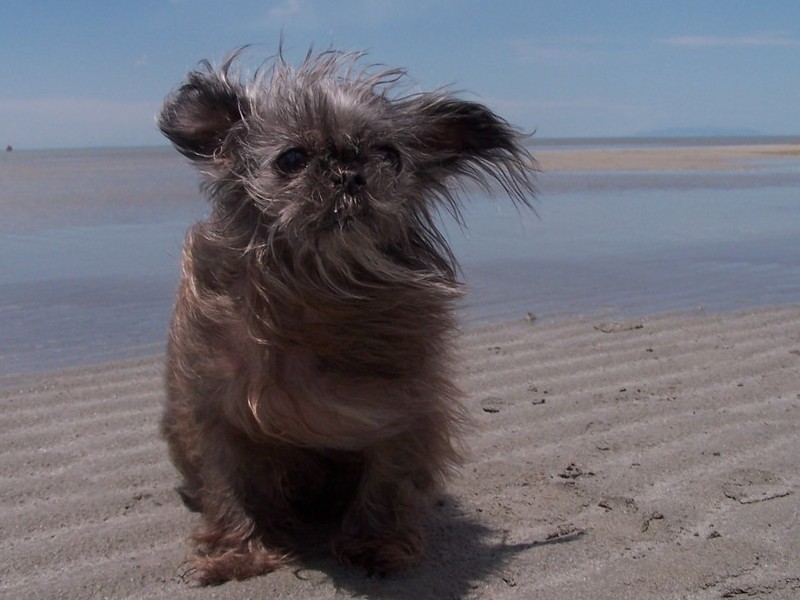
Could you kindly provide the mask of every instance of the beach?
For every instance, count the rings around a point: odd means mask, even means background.
[[[474,290],[457,342],[457,382],[475,426],[465,435],[466,462],[430,512],[427,556],[419,567],[381,579],[338,566],[323,545],[277,573],[200,590],[182,578],[188,533],[197,517],[185,509],[174,489],[179,480],[157,431],[163,395],[163,331],[177,270],[174,260],[179,234],[192,219],[189,200],[170,203],[170,225],[158,230],[143,225],[142,213],[159,214],[153,204],[125,216],[125,225],[102,223],[88,231],[97,239],[124,231],[120,255],[143,243],[172,248],[171,263],[155,255],[152,269],[141,257],[121,277],[119,261],[89,267],[69,282],[56,264],[52,276],[7,275],[0,324],[7,332],[2,352],[10,366],[0,373],[0,598],[381,598],[389,600],[458,598],[631,599],[796,598],[800,596],[800,287],[797,256],[796,145],[762,144],[732,147],[546,150],[536,155],[542,169],[555,175],[543,181],[542,226],[513,243],[485,245],[515,219],[513,211],[484,219],[476,233],[455,247]],[[596,215],[571,213],[587,182],[624,171],[636,172],[612,190],[633,205],[652,192],[663,206],[660,176],[680,170],[671,215],[686,189],[706,203],[707,223],[675,221],[675,229],[654,229],[669,217],[653,212],[603,225],[610,237],[586,238],[591,229],[572,230],[569,219],[592,221]],[[24,250],[27,239],[43,240],[20,208],[18,219],[28,238],[10,233],[4,247]],[[55,316],[45,298],[55,289],[70,299]],[[131,331],[143,322],[147,333],[118,340],[115,331]],[[773,184],[729,186],[770,176]],[[738,207],[728,223],[718,221],[732,204]],[[102,290],[105,281],[115,281],[114,295]],[[581,252],[591,252],[592,261],[577,262]],[[502,278],[493,265],[509,265]],[[757,190],[757,207],[746,190]],[[128,326],[119,307],[131,312]],[[73,240],[69,248],[89,248]]]

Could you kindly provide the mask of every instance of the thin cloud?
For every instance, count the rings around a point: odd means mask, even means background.
[[[271,7],[269,11],[269,17],[272,19],[284,19],[300,13],[303,8],[302,2],[299,0],[287,0]]]
[[[793,47],[800,46],[800,40],[786,34],[776,33],[766,33],[762,34],[751,34],[735,36],[710,36],[706,35],[696,36],[675,36],[663,39],[662,44],[684,47]]]
[[[490,97],[481,99],[500,113],[511,112],[523,112],[543,110],[581,109],[604,110],[629,110],[631,105],[620,103],[611,103],[606,101],[587,98],[582,99],[544,100],[520,100]]]
[[[514,39],[507,41],[516,56],[522,62],[568,65],[592,63],[597,62],[600,52],[601,40],[594,37],[565,37],[554,39]]]

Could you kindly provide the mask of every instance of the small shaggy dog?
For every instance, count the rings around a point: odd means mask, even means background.
[[[238,72],[236,54],[217,69],[206,63],[166,100],[158,120],[161,131],[201,170],[212,208],[210,218],[192,227],[185,242],[181,282],[170,332],[167,366],[167,401],[162,426],[174,463],[184,478],[179,492],[188,507],[201,513],[190,564],[199,583],[210,584],[266,573],[287,562],[305,524],[321,520],[337,524],[331,547],[339,561],[381,574],[416,563],[422,554],[424,501],[459,460],[457,434],[465,418],[452,377],[451,345],[455,330],[453,306],[461,293],[454,257],[435,223],[442,207],[458,217],[458,200],[452,180],[465,177],[483,185],[498,182],[516,203],[527,204],[532,194],[533,159],[523,145],[524,137],[484,106],[440,92],[397,95],[403,71],[359,67],[360,55],[330,51],[308,57],[295,69],[279,57],[248,78]]]

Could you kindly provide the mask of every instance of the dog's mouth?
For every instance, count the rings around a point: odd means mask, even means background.
[[[360,225],[368,225],[372,219],[372,212],[368,206],[355,197],[343,196],[335,201],[332,206],[324,215],[321,224],[322,231],[341,231],[345,232],[354,230]]]

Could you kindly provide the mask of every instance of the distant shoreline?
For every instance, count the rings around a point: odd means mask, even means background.
[[[668,148],[681,147],[753,146],[774,145],[800,145],[800,134],[786,135],[761,135],[743,136],[739,135],[683,136],[619,136],[597,137],[543,137],[534,133],[530,138],[529,144],[534,152],[581,147],[602,149],[664,147]],[[20,152],[28,153],[35,152],[69,152],[163,150],[173,150],[167,142],[158,144],[133,144],[69,147],[28,147],[18,144],[12,144],[15,153]]]
[[[633,137],[598,138],[531,138],[530,148],[542,172],[626,171],[663,171],[742,170],[759,166],[759,161],[774,159],[800,159],[800,136],[762,136],[758,137],[675,137],[643,138]],[[153,151],[173,154],[172,148],[165,145],[152,146],[134,146],[37,149],[14,148],[13,155],[50,157],[69,155],[85,156],[100,155],[116,155],[121,158],[128,152],[132,156]],[[8,157],[11,165],[16,162],[9,152]]]

